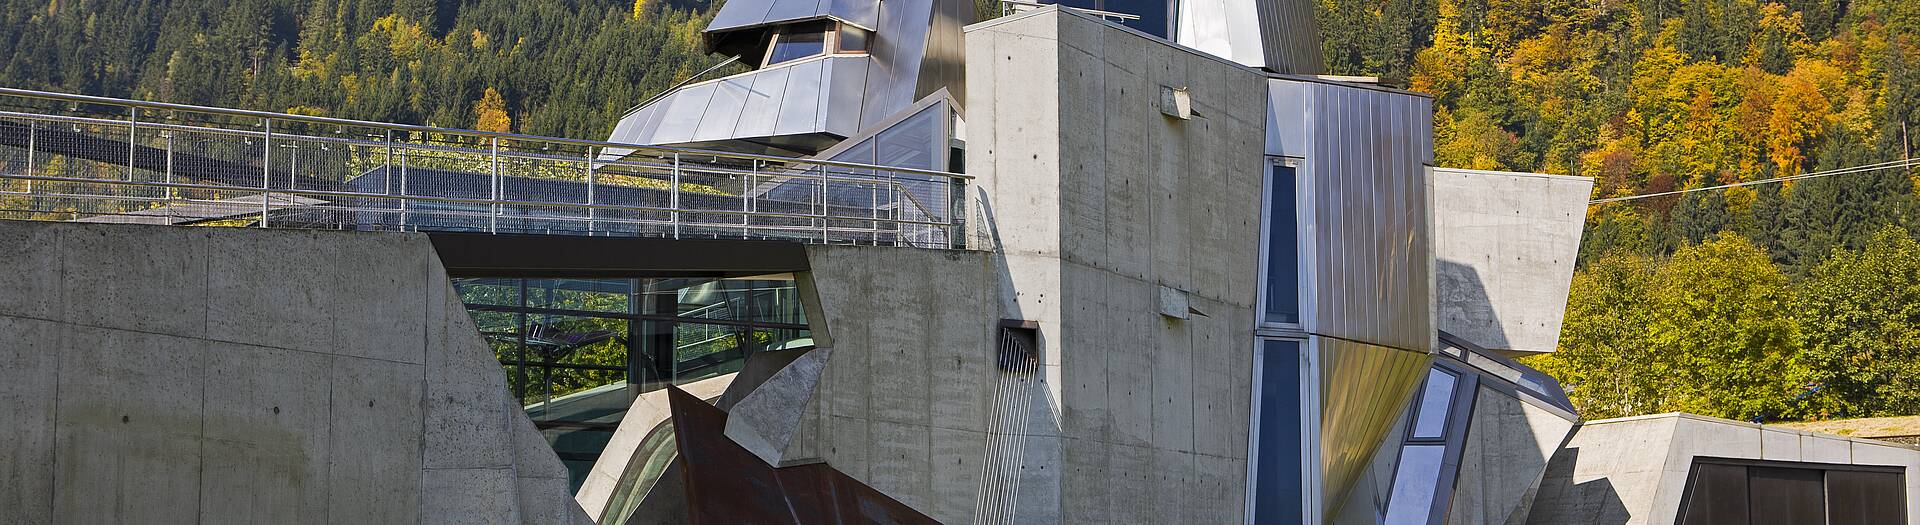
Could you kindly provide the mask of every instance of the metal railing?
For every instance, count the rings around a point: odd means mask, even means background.
[[[964,174],[819,160],[625,144],[140,101],[0,88],[0,219],[369,230],[446,231],[694,238],[770,238],[825,243],[964,248]]]

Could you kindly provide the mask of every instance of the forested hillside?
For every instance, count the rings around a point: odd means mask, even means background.
[[[1698,188],[1910,158],[1920,109],[1920,2],[1898,0],[1390,0],[1384,5],[1357,0],[1322,1],[1328,60],[1339,73],[1377,75],[1436,96],[1436,155],[1438,165],[1594,176],[1597,199]],[[1915,170],[1893,169],[1596,205],[1591,210],[1559,353],[1530,361],[1564,380],[1587,418],[1679,411],[1743,419],[1796,419],[1920,413],[1920,246],[1908,232],[1920,225]]]
[[[1438,165],[1569,174],[1596,178],[1598,198],[1665,192],[1910,158],[1920,117],[1920,2],[1909,0],[1318,0],[1327,57],[1333,73],[1373,76],[1435,96]],[[1588,418],[1682,410],[1736,418],[1781,419],[1920,413],[1920,246],[1908,231],[1920,231],[1915,171],[1902,168],[1593,206],[1559,354],[1531,361],[1563,379]],[[0,85],[191,103],[600,139],[627,107],[719,60],[699,53],[699,35],[711,6],[700,0],[0,0]]]
[[[719,61],[699,52],[699,32],[707,19],[705,3],[677,4],[662,1],[376,0],[0,0],[0,85],[92,94],[456,127],[482,127],[535,134],[602,139],[623,111],[675,81]],[[498,94],[481,105],[489,88]],[[483,123],[477,107],[491,114]]]

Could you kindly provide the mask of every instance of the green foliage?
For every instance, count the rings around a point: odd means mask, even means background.
[[[1813,399],[1816,417],[1849,417],[1920,413],[1920,245],[1902,229],[1888,228],[1875,233],[1862,251],[1839,251],[1813,269],[1797,293],[1793,309],[1808,336],[1805,345],[1806,358],[1815,365],[1815,380],[1825,386]]]
[[[447,3],[429,0],[0,0],[0,85],[102,95],[332,116],[469,128],[481,120],[475,109],[489,89],[497,91],[502,114],[486,116],[492,126],[509,120],[519,133],[602,139],[628,107],[719,60],[702,53],[698,32],[709,19],[705,2],[528,2],[497,0]]]

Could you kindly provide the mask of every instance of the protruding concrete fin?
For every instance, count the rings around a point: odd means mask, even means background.
[[[799,357],[764,382],[732,407],[727,418],[724,434],[771,466],[779,467],[818,462],[821,458],[797,456],[792,448],[802,430],[802,422],[831,352],[830,348],[817,348]]]

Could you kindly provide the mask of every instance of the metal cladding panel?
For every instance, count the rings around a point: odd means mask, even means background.
[[[869,61],[864,59],[845,59],[836,57],[830,60],[827,87],[823,92],[824,102],[822,129],[841,136],[852,136],[860,131],[860,114]]]
[[[827,7],[829,15],[841,20],[869,30],[877,29],[879,22],[879,14],[880,2],[876,0],[822,0],[822,4],[831,4]]]
[[[1586,207],[1593,185],[1591,178],[1436,168],[1432,169],[1437,328],[1488,349],[1503,352],[1552,352],[1556,347],[1582,231]]]
[[[1431,257],[1426,164],[1430,164],[1431,101],[1421,96],[1355,86],[1276,79],[1269,81],[1269,153],[1298,157],[1307,180],[1303,216],[1311,233],[1305,272],[1312,293],[1304,315],[1307,332],[1402,349],[1429,351],[1433,345]]]
[[[1253,67],[1262,67],[1267,59],[1260,30],[1257,0],[1193,0],[1178,3],[1174,40],[1183,45]]]
[[[784,102],[785,91],[789,76],[789,68],[775,68],[758,71],[751,75],[752,85],[743,104],[742,114],[734,130],[736,136],[749,137],[770,136],[774,134],[776,120],[781,106]]]
[[[657,102],[662,105],[660,123],[643,144],[670,144],[690,141],[704,116],[708,105],[714,95],[716,83],[705,83],[686,87]]]
[[[694,134],[693,140],[699,141],[728,139],[735,137],[735,128],[741,117],[747,95],[751,87],[752,79],[744,77],[733,77],[717,81],[709,104]]]
[[[832,18],[870,29],[875,29],[878,17],[878,0],[727,0],[704,31],[709,34],[752,28],[787,22],[821,18]]]
[[[1324,490],[1324,508],[1333,509],[1336,502],[1342,501],[1369,466],[1374,454],[1391,432],[1432,361],[1431,354],[1397,349],[1325,337],[1311,337],[1321,363],[1320,465]]]
[[[914,93],[918,84],[917,77],[925,51],[932,13],[933,1],[892,1],[881,4],[881,27],[873,36],[872,63],[868,69],[866,91],[863,102],[860,127],[864,129],[894,115],[915,101]]]
[[[1324,73],[1325,69],[1316,18],[1315,3],[1311,0],[1255,0],[1264,57],[1264,68],[1277,73],[1311,75]]]
[[[706,32],[713,32],[764,25],[768,14],[776,0],[729,0],[724,3],[706,28]]]
[[[783,135],[808,133],[816,130],[820,99],[825,81],[826,69],[824,60],[808,60],[789,67],[790,71],[785,90],[785,96],[780,107],[773,135]]]
[[[944,88],[956,100],[965,101],[965,47],[961,28],[971,23],[976,17],[973,2],[961,0],[934,0],[924,51],[917,71],[916,86],[912,99],[916,101]]]

